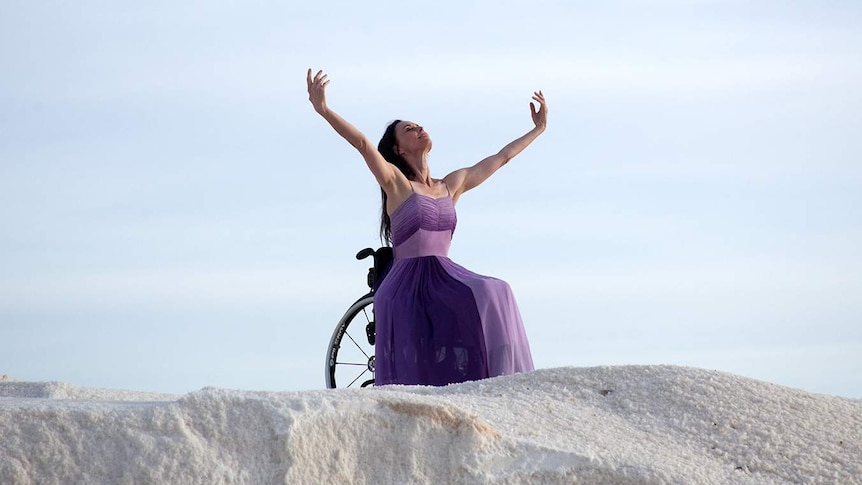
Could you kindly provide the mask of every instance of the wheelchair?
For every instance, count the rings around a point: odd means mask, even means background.
[[[358,252],[356,256],[357,260],[362,260],[372,256],[374,265],[368,269],[367,282],[369,292],[357,299],[346,311],[335,327],[328,346],[326,356],[325,382],[327,388],[335,388],[366,387],[374,384],[375,362],[375,333],[374,294],[388,271],[393,258],[392,247],[382,247],[377,249],[366,248]]]

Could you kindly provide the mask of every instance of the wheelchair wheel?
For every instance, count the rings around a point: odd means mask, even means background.
[[[350,307],[338,323],[333,333],[328,347],[325,374],[327,388],[365,387],[374,383],[374,320],[373,295],[369,294],[361,298]]]

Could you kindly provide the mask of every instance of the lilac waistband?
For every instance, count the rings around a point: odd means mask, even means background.
[[[451,244],[452,234],[452,230],[436,231],[431,231],[423,229],[419,229],[402,243],[398,245],[394,248],[394,252],[395,258],[400,259],[428,256],[440,256],[447,257],[449,248]]]

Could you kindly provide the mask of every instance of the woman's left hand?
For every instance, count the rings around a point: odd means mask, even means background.
[[[531,98],[538,103],[539,109],[537,110],[533,102],[530,103],[530,106],[532,119],[536,127],[544,130],[547,123],[547,115],[548,109],[546,101],[541,90],[537,91]]]

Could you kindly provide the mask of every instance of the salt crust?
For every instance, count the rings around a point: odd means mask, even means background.
[[[154,484],[385,483],[483,484],[487,483],[692,484],[862,483],[862,400],[815,394],[719,372],[673,366],[623,366],[591,368],[557,368],[439,388],[396,386],[372,389],[289,392],[253,392],[207,388],[183,396],[78,387],[61,383],[0,382],[0,484]]]

